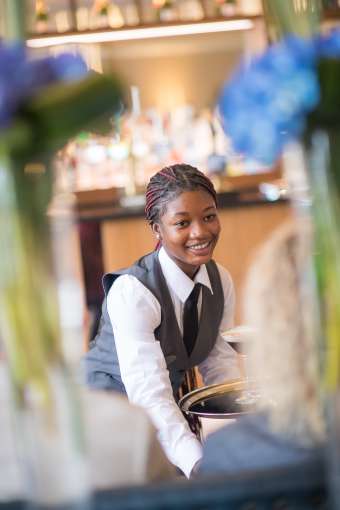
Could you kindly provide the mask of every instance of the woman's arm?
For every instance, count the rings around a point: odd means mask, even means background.
[[[161,312],[159,303],[153,295],[141,282],[131,275],[123,275],[116,280],[108,293],[107,306],[114,333],[117,352],[122,379],[130,401],[142,407],[147,411],[158,431],[158,437],[170,461],[177,466],[189,477],[192,468],[201,456],[201,445],[189,428],[183,416],[174,400],[168,372],[160,344],[155,338],[154,331],[159,325],[161,318]]]

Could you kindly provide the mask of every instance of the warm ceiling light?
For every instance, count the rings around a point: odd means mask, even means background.
[[[28,39],[26,42],[29,47],[34,48],[39,48],[57,45],[99,43],[131,40],[178,36],[183,35],[199,34],[241,30],[248,30],[253,28],[253,22],[249,19],[234,19],[232,20],[174,25],[165,25],[154,27],[149,27],[125,29],[103,31],[88,33],[78,33],[50,36],[46,36]]]

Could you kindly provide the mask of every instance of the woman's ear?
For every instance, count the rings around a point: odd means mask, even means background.
[[[153,233],[157,240],[159,241],[161,240],[161,236],[160,225],[157,223],[153,223],[151,228],[152,228]]]

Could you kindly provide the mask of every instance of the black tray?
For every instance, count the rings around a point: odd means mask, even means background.
[[[181,410],[186,413],[196,415],[201,417],[219,419],[231,419],[254,411],[256,400],[249,402],[244,401],[244,403],[237,401],[242,396],[246,386],[244,381],[237,380],[231,382],[206,386],[193,391],[183,396],[180,400],[178,404]],[[247,389],[250,387],[247,384]]]

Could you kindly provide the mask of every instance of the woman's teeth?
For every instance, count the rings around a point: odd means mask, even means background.
[[[210,241],[203,243],[189,246],[189,248],[195,250],[199,250],[204,249],[208,247],[210,243]]]

